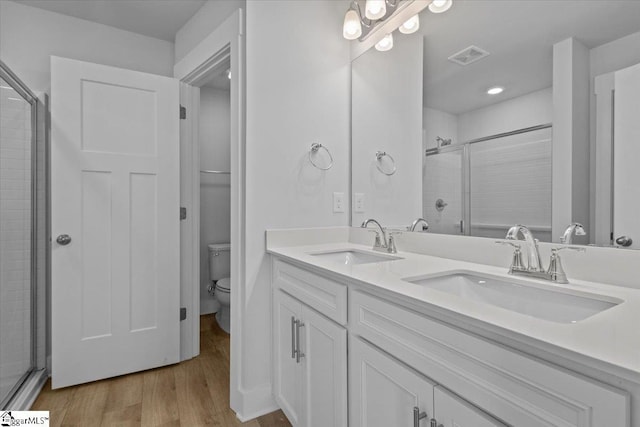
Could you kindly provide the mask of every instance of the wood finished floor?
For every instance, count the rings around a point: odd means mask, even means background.
[[[229,407],[229,356],[230,340],[228,335],[218,327],[213,315],[201,317],[201,352],[199,356],[179,364],[53,391],[49,380],[33,405],[32,410],[50,410],[50,426],[208,426],[285,427],[291,426],[282,412],[278,411],[245,423],[239,422]]]

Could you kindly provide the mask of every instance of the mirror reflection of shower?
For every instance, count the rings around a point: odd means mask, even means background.
[[[439,136],[436,137],[437,148],[443,147],[446,146],[451,145],[452,141],[452,139],[451,138],[445,139]]]

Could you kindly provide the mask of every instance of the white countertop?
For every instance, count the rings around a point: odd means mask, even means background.
[[[515,337],[519,341],[563,357],[575,359],[586,365],[620,377],[640,383],[640,290],[579,280],[572,280],[569,272],[570,284],[555,286],[566,289],[620,299],[623,303],[575,323],[566,324],[543,320],[494,306],[473,301],[402,280],[403,278],[432,275],[440,275],[447,272],[466,271],[492,275],[510,279],[515,277],[507,274],[507,268],[443,258],[415,253],[399,251],[396,255],[404,259],[367,264],[345,265],[310,255],[317,252],[352,249],[371,252],[371,247],[349,242],[334,242],[304,246],[267,247],[267,252],[281,258],[315,267],[370,287],[373,293],[377,289],[389,291],[401,297],[424,303],[429,307],[444,310],[449,314],[481,323],[483,327],[508,338]],[[549,282],[518,276],[516,280],[548,285]]]

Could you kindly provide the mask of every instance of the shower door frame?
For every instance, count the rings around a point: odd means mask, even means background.
[[[461,179],[462,183],[461,187],[462,193],[462,218],[461,231],[460,235],[472,236],[471,230],[471,159],[470,146],[474,144],[506,137],[547,129],[553,129],[553,123],[546,123],[535,125],[514,130],[477,138],[458,144],[424,150],[423,167],[428,157],[451,152],[462,151],[462,155]]]
[[[39,138],[38,127],[39,120],[38,111],[38,98],[11,70],[4,62],[0,59],[0,77],[26,101],[30,104],[31,112],[31,145],[30,149],[31,157],[31,218],[30,241],[30,303],[31,319],[30,330],[31,336],[30,367],[5,397],[0,400],[0,410],[13,400],[22,386],[26,383],[29,376],[38,369],[37,347],[38,306],[37,283],[38,279],[37,270],[37,218],[38,208],[37,185],[38,165],[37,142]],[[45,163],[45,177],[46,175],[46,161]]]

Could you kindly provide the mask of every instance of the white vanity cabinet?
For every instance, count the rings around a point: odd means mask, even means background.
[[[437,427],[507,427],[506,425],[497,420],[440,386],[434,387],[434,412],[437,423]]]
[[[430,419],[434,417],[433,402],[433,390],[436,385],[417,372],[412,370],[355,336],[351,335],[349,343],[350,347],[349,364],[349,418],[351,427],[365,427],[414,426],[414,412],[427,414],[417,424],[428,427]]]
[[[490,427],[504,426],[531,427],[631,427],[630,396],[628,392],[559,366],[517,349],[522,347],[517,343],[512,347],[441,320],[437,313],[423,304],[389,292],[377,292],[376,288],[312,268],[308,268],[273,258],[274,394],[278,403],[294,426],[347,426],[347,331],[349,336],[348,371],[349,384],[348,415],[349,427]],[[426,416],[414,421],[414,410]]]
[[[400,305],[364,292],[354,291],[350,293],[350,333],[361,337],[430,378],[435,383],[510,425],[521,427],[555,426],[572,427],[630,427],[629,395],[625,392],[470,333]],[[437,405],[435,407],[436,419],[441,423]],[[482,424],[466,423],[473,426],[498,424]],[[462,412],[455,412],[456,416],[463,417]],[[455,421],[462,427],[465,423]]]
[[[392,426],[423,427],[431,425],[449,427],[504,427],[504,424],[494,419],[407,366],[357,337],[351,335],[350,340],[349,374],[350,382],[349,410],[351,427],[387,427]]]
[[[313,276],[304,275],[305,281],[297,284],[296,273],[301,273],[297,267],[281,263],[274,268],[273,309],[274,377],[274,393],[276,400],[293,426],[347,427],[347,333],[346,328],[326,317],[283,290],[280,286],[286,279],[293,287],[293,294],[298,294],[294,287],[300,285],[305,290],[309,280],[313,281]],[[346,308],[346,291],[344,295]]]

